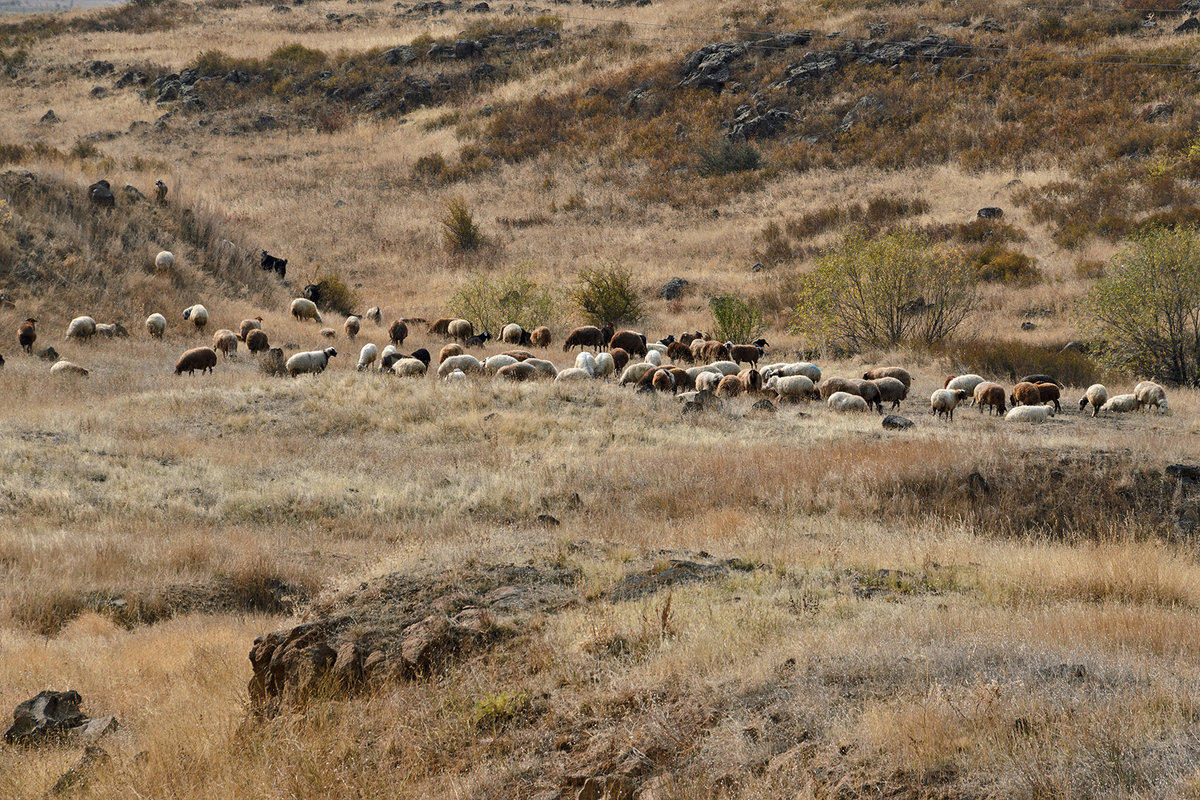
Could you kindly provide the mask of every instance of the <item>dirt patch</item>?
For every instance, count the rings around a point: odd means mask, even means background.
[[[605,594],[613,603],[643,598],[667,587],[695,582],[719,579],[734,571],[752,571],[756,566],[743,559],[734,558],[721,560],[714,558],[705,552],[690,554],[662,551],[659,559],[650,568],[629,573]]]

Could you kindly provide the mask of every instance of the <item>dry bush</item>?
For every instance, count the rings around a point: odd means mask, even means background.
[[[1014,382],[1024,375],[1049,373],[1067,386],[1087,386],[1099,381],[1102,374],[1098,365],[1085,355],[1071,350],[1063,350],[1060,345],[1042,347],[1013,340],[977,340],[968,342],[945,343],[933,350],[951,358],[961,372],[974,372],[1003,382]]]

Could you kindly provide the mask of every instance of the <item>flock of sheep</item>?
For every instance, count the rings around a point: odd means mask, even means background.
[[[499,339],[515,348],[481,359],[465,351],[482,346],[493,337],[487,331],[477,335],[470,320],[443,317],[428,326],[428,334],[457,340],[440,349],[435,374],[446,382],[462,382],[477,374],[512,381],[550,380],[560,382],[596,380],[617,376],[620,385],[676,394],[690,406],[702,407],[738,395],[773,397],[784,403],[823,400],[833,412],[882,412],[885,403],[898,410],[912,388],[912,377],[904,367],[873,368],[860,378],[824,377],[817,365],[802,361],[759,365],[769,344],[764,338],[745,345],[712,340],[697,331],[650,342],[642,332],[587,325],[572,329],[563,340],[563,352],[581,348],[572,366],[560,369],[549,359],[535,357],[526,347],[548,348],[553,334],[544,326],[528,331],[516,324],[505,325]],[[956,407],[966,403],[1013,421],[1043,422],[1061,410],[1061,383],[1049,375],[1027,375],[1009,391],[977,374],[952,376],[930,395],[930,414],[952,420]],[[261,316],[241,321],[238,331],[223,328],[214,334],[212,347],[194,347],[179,355],[174,374],[212,372],[220,354],[236,359],[239,342],[252,354],[267,353],[276,373],[294,376],[323,372],[337,352],[334,347],[295,353],[284,362],[281,348],[271,348]],[[423,377],[431,367],[432,356],[424,347],[408,354],[399,351],[412,325],[426,320],[396,319],[386,328],[390,343],[381,350],[374,342],[362,346],[356,367],[360,372],[378,366],[379,371],[406,377]],[[1112,396],[1099,383],[1088,388],[1079,402],[1080,411],[1121,413],[1153,407],[1163,413],[1169,408],[1164,388],[1148,380],[1137,385],[1132,393]],[[98,323],[89,315],[72,319],[65,338],[83,340],[96,336],[123,337],[130,335],[119,323]],[[348,316],[343,326],[346,336],[353,342],[366,320],[381,328],[383,315],[377,306],[365,314]],[[291,302],[290,313],[297,321],[324,322],[314,301],[299,297]],[[87,376],[89,370],[60,358],[51,346],[37,354],[53,362],[52,372]],[[203,334],[209,321],[209,311],[198,303],[183,310],[182,318]],[[37,336],[36,318],[19,324],[18,342],[31,355]],[[154,312],[144,322],[150,337],[162,339],[167,327],[167,317]],[[174,256],[165,251],[157,256],[155,264],[169,264]],[[323,327],[321,334],[330,339],[337,335],[333,329]]]

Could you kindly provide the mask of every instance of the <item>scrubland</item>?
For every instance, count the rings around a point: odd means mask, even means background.
[[[137,4],[52,18],[0,18],[2,219],[0,370],[0,710],[48,688],[79,690],[88,714],[116,713],[122,729],[101,743],[111,757],[71,792],[78,797],[1188,797],[1197,795],[1198,499],[1164,469],[1196,460],[1200,395],[1172,387],[1170,413],[1083,417],[1074,404],[1090,381],[1124,392],[1141,376],[1113,374],[1061,346],[1090,338],[1075,306],[1128,233],[1149,221],[1194,222],[1197,108],[1191,39],[1171,32],[1182,16],[1134,9],[1040,9],[1008,4],[725,4],[682,2],[430,14],[400,4],[338,2],[277,5],[215,1]],[[450,385],[354,371],[359,345],[387,340],[372,324],[351,344],[331,312],[337,355],[324,375],[268,379],[245,352],[207,376],[173,376],[176,356],[253,315],[288,353],[330,344],[286,311],[301,285],[333,273],[385,318],[443,316],[449,295],[473,274],[521,273],[562,292],[554,339],[579,320],[565,294],[582,268],[614,262],[632,268],[645,295],[647,334],[712,329],[708,298],[736,294],[764,310],[771,360],[815,356],[828,376],[899,363],[914,373],[909,432],[882,431],[877,416],[836,416],[816,403],[760,412],[741,399],[714,413],[682,416],[677,401],[611,385]],[[571,603],[523,619],[501,646],[456,659],[431,675],[316,696],[268,719],[251,713],[247,654],[256,636],[295,624],[332,599],[391,572],[450,586],[495,563],[575,570]],[[951,343],[823,353],[789,324],[797,277],[854,225],[912,225],[971,254],[985,276],[979,309]],[[926,397],[950,374],[973,370],[1004,383],[1043,369],[1064,378],[1064,414],[1042,426],[1017,426],[964,407],[951,423],[929,417]],[[878,65],[849,60],[811,87],[771,87],[807,54],[932,34],[977,48],[953,57]],[[679,87],[685,56],[705,44],[812,29],[810,45],[746,51],[722,91]],[[783,131],[753,140],[761,166],[722,174],[701,169],[742,106],[788,113]],[[0,797],[40,797],[78,756],[78,748],[0,749]],[[613,591],[627,575],[659,576],[676,561],[711,559],[734,565],[710,577],[621,601]],[[39,341],[93,371],[87,380],[52,379],[47,363],[17,351],[16,324],[37,317]],[[470,209],[490,244],[467,255],[444,247],[439,222],[455,197]],[[79,313],[125,324],[129,340],[65,342],[65,327]],[[194,69],[199,103],[156,102],[152,80]],[[473,59],[434,60],[431,44],[506,35]],[[89,208],[83,189],[105,177],[119,196],[112,212]],[[156,178],[170,186],[167,206],[126,200],[125,183],[149,193]],[[285,284],[255,266],[262,248],[290,260]],[[140,323],[152,311],[168,316],[167,339],[149,341]],[[676,274],[691,282],[680,301],[659,300],[657,287]],[[180,317],[196,301],[213,315],[203,335]],[[416,322],[403,350],[443,345]],[[1000,225],[970,224],[981,206],[1004,208]],[[412,44],[412,64],[388,64],[385,51]],[[169,274],[151,268],[161,248],[178,256]],[[868,116],[835,130],[865,96]]]

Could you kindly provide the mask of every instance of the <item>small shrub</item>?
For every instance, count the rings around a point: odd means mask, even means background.
[[[632,272],[612,262],[581,272],[578,285],[571,297],[588,323],[600,325],[610,322],[615,325],[636,323],[644,316],[644,310],[640,295],[633,282]]]
[[[757,254],[757,258],[762,262],[770,263],[790,261],[794,256],[794,252],[782,227],[774,220],[765,225],[760,233],[760,238],[764,246]]]
[[[866,211],[866,223],[878,226],[902,218],[927,213],[930,209],[929,203],[920,198],[895,198],[887,196],[880,196],[868,200]]]
[[[846,208],[837,205],[808,212],[796,218],[789,219],[785,224],[785,229],[789,236],[798,240],[814,237],[830,229],[847,223],[853,215],[861,211],[861,207],[854,206]]]
[[[12,144],[0,144],[0,165],[11,163],[17,163],[23,161],[27,156],[28,152],[26,148],[20,145]]]
[[[721,140],[705,148],[701,149],[698,154],[698,172],[705,176],[722,175],[758,169],[762,164],[761,153],[752,145],[745,142],[730,142],[726,140]]]
[[[553,291],[526,277],[537,269],[534,264],[525,264],[513,273],[492,277],[476,273],[468,277],[453,293],[448,303],[450,314],[473,321],[480,332],[487,331],[498,337],[504,324],[517,323],[529,331],[540,325],[553,323],[555,316],[556,303]]]
[[[475,702],[471,717],[471,723],[475,728],[488,733],[498,732],[530,709],[531,705],[529,697],[525,692],[501,692],[489,693]]]
[[[972,259],[981,280],[1029,286],[1039,282],[1043,279],[1043,274],[1036,264],[1037,260],[1020,252],[995,245],[989,245],[980,249]]]
[[[94,158],[100,155],[100,151],[94,142],[89,141],[85,139],[79,139],[74,144],[69,152],[72,157],[82,159]]]
[[[1105,262],[1097,260],[1081,260],[1077,261],[1074,267],[1074,273],[1076,277],[1093,280],[1101,278],[1106,274],[1106,266]]]
[[[316,127],[318,131],[322,133],[331,134],[341,130],[347,126],[351,120],[351,116],[344,111],[336,109],[322,111],[318,114],[316,120]]]
[[[764,329],[763,315],[761,311],[736,297],[728,296],[713,299],[709,304],[714,323],[714,337],[721,341],[731,341],[735,343],[748,343],[759,337]]]
[[[324,309],[335,311],[344,315],[350,315],[357,309],[358,299],[355,293],[344,281],[338,273],[326,273],[319,276],[315,282],[327,284],[322,288],[320,307]]]
[[[446,214],[441,221],[444,243],[452,252],[463,253],[477,250],[484,245],[486,240],[476,223],[464,200],[460,198],[453,198],[445,202]]]
[[[1049,374],[1068,386],[1087,386],[1101,379],[1099,367],[1087,356],[1072,350],[1063,351],[1059,345],[1045,347],[1012,340],[977,340],[970,342],[946,342],[935,348],[934,352],[950,357],[958,369],[975,372],[984,376],[1011,383],[1026,375],[1038,373]]]

